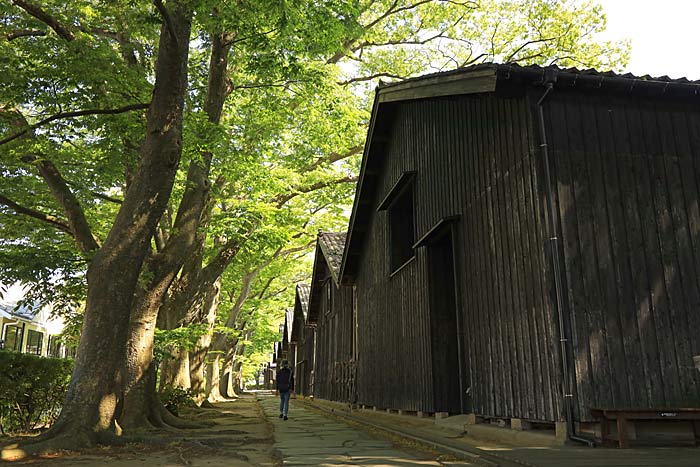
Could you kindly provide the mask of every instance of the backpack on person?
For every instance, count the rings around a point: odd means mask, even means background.
[[[291,387],[291,383],[292,375],[290,368],[283,368],[278,371],[277,376],[277,390],[281,392],[285,392],[289,391]]]

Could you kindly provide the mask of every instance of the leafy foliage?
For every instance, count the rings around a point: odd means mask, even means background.
[[[161,401],[167,410],[169,410],[172,414],[177,416],[181,410],[186,407],[195,408],[196,406],[194,399],[195,394],[191,389],[187,389],[180,387],[167,387],[158,395]]]
[[[73,365],[72,360],[48,358],[8,351],[0,350],[0,429],[1,433],[22,431],[28,432],[39,427],[50,425],[57,416],[66,393]]]

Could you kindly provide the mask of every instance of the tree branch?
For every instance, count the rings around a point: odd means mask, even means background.
[[[402,80],[406,78],[405,76],[398,75],[386,72],[380,72],[368,76],[358,77],[347,80],[347,81],[340,82],[336,83],[341,86],[346,86],[353,83],[369,81],[381,77],[385,77],[398,79]]]
[[[73,234],[70,227],[66,221],[51,215],[45,214],[35,210],[28,208],[22,206],[1,194],[0,195],[0,204],[4,205],[12,209],[18,213],[23,214],[49,224],[58,229],[72,236]]]
[[[527,41],[524,43],[513,52],[504,62],[505,63],[510,63],[516,55],[520,52],[525,48],[530,45],[543,42],[547,42],[555,39],[557,38],[551,37],[549,38],[545,38],[534,40]]]
[[[172,19],[170,13],[165,6],[161,0],[154,0],[154,4],[159,12],[163,17],[172,40],[175,44],[176,48],[179,47],[177,37],[173,26]]]
[[[364,145],[357,145],[350,148],[344,153],[332,153],[326,157],[322,157],[307,166],[303,171],[308,172],[313,170],[325,164],[331,164],[341,160],[343,160],[354,155],[362,152],[364,148]]]
[[[80,250],[85,253],[99,249],[99,244],[94,236],[80,204],[78,200],[70,189],[66,180],[62,177],[57,168],[48,158],[38,161],[37,166],[42,177],[46,182],[50,189],[54,197],[63,209],[68,218],[68,223]],[[33,162],[33,156],[22,159],[26,162]]]
[[[284,195],[278,195],[273,200],[279,208],[295,197],[296,197],[302,194],[308,193],[331,186],[347,183],[352,183],[357,181],[358,177],[356,176],[348,176],[328,181],[321,181],[305,187],[300,187],[289,193]]]
[[[23,37],[28,37],[45,36],[48,34],[44,31],[38,30],[22,29],[24,30],[18,30],[13,32],[6,35],[6,41],[11,41]]]
[[[97,198],[102,200],[121,205],[123,202],[121,199],[115,198],[108,195],[91,190],[87,189],[83,186],[77,184],[73,182],[65,181],[70,186],[85,190]]]
[[[52,29],[61,37],[67,41],[71,41],[75,39],[75,35],[55,18],[43,10],[38,6],[26,0],[12,0],[12,3],[24,10],[33,17],[46,24]]]
[[[423,40],[402,40],[404,39],[391,40],[384,42],[376,42],[366,41],[360,44],[353,48],[353,52],[367,47],[381,47],[401,45],[423,45],[436,39],[445,37],[445,32],[441,31],[440,33],[434,35],[427,38]]]
[[[115,109],[90,109],[66,112],[60,112],[44,119],[34,124],[28,126],[12,135],[0,140],[0,145],[8,143],[22,136],[28,132],[54,121],[62,119],[72,118],[90,115],[113,115],[138,110],[147,109],[150,104],[133,104]]]

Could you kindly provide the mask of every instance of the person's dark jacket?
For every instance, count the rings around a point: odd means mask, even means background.
[[[286,392],[294,390],[294,377],[291,369],[287,368],[282,368],[277,371],[276,378],[276,389],[280,392]]]

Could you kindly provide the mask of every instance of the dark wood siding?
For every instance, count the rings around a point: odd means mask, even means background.
[[[700,405],[700,373],[692,367],[692,356],[700,354],[700,219],[698,202],[700,181],[700,112],[696,105],[658,98],[645,100],[596,94],[592,95],[557,90],[545,105],[548,137],[551,143],[567,286],[567,302],[571,319],[579,419],[587,419],[589,407],[671,407]]]
[[[304,335],[300,349],[301,356],[299,357],[297,379],[297,386],[296,391],[303,396],[308,396],[312,395],[313,372],[315,359],[314,351],[315,345],[315,326],[305,326],[303,330]]]
[[[343,286],[337,287],[328,274],[318,305],[320,310],[316,332],[317,343],[316,347],[314,384],[313,393],[315,397],[330,400],[348,402],[354,401],[354,365],[352,343],[353,334],[352,330],[353,322],[353,295],[352,286]]]
[[[415,171],[415,199],[416,239],[421,237],[446,216],[461,215],[455,231],[456,257],[464,386],[469,395],[466,406],[483,415],[544,420],[559,419],[559,373],[550,286],[544,247],[545,236],[543,195],[537,173],[537,146],[531,136],[530,110],[524,97],[501,98],[494,95],[474,95],[402,103],[397,105],[376,197],[380,201],[404,172]],[[386,212],[377,212],[369,225],[357,276],[359,333],[358,394],[360,404],[431,412],[435,410],[433,385],[426,248],[417,248],[415,260],[389,278]]]

